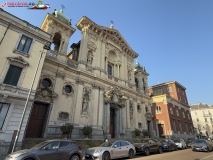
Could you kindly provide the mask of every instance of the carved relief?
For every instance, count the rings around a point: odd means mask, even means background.
[[[133,106],[133,102],[131,101],[129,101],[130,105],[129,107],[130,117],[130,123],[133,127],[134,123],[133,115],[134,111]]]
[[[24,68],[24,67],[29,65],[30,64],[26,61],[20,56],[18,57],[7,57],[8,60],[10,60],[10,64],[13,65],[14,65],[18,67]]]
[[[7,94],[4,94],[3,97],[0,98],[0,102],[5,102],[8,96]]]
[[[57,71],[56,76],[62,79],[64,79],[66,75],[64,73],[58,72]]]
[[[131,70],[128,70],[128,80],[131,81]]]
[[[89,51],[87,55],[87,63],[90,65],[92,65],[93,59],[93,55],[92,51]]]

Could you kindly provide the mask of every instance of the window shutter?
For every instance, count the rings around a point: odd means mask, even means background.
[[[5,78],[4,83],[7,84],[16,86],[20,77],[20,75],[22,70],[23,69],[15,66],[10,65],[10,67]]]

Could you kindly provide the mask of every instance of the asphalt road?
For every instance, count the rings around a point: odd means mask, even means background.
[[[136,155],[133,160],[213,160],[213,151],[209,152],[194,152],[190,149],[183,149],[185,150],[181,150],[169,152],[163,152],[162,154],[154,153],[150,154],[150,156],[146,156],[142,154],[143,155]],[[121,160],[128,160],[126,159],[118,159]]]

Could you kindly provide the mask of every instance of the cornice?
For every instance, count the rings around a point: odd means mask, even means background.
[[[176,81],[169,81],[171,82],[167,82],[159,84],[152,86],[151,86],[147,89],[150,89],[162,86],[174,83],[178,84],[180,86],[185,90],[187,89],[184,87]]]

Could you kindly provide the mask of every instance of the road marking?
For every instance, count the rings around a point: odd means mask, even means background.
[[[213,155],[212,155],[205,157],[199,160],[203,160],[212,156],[213,156]]]

